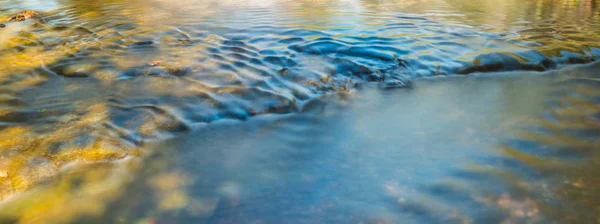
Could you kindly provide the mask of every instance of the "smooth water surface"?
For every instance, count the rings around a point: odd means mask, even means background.
[[[53,0],[0,1],[0,22],[26,9],[38,11],[38,17],[22,22],[6,22],[0,33],[0,216],[6,222],[35,223],[61,222],[223,223],[405,223],[418,222],[597,223],[600,209],[597,191],[598,146],[598,59],[600,55],[600,2],[593,0],[495,0],[273,1]]]

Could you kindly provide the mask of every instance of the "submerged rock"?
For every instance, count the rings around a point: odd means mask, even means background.
[[[477,56],[473,61],[471,66],[468,66],[462,69],[457,71],[458,74],[467,74],[479,72],[493,72],[514,71],[518,70],[531,71],[544,71],[556,68],[556,63],[551,60],[547,58],[542,59],[538,62],[530,62],[520,61],[514,56],[503,53],[495,52]]]

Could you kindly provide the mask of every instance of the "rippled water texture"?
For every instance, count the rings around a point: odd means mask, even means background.
[[[165,223],[180,222],[247,223],[387,223],[417,222],[600,223],[598,135],[599,113],[600,2],[596,0],[479,0],[289,1],[252,0],[248,1],[84,0],[5,0],[0,2],[0,22],[25,10],[37,10],[38,16],[22,22],[9,21],[0,33],[0,221],[25,223],[84,222]]]

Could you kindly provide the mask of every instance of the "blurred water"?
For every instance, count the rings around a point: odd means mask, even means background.
[[[103,208],[88,215],[78,215],[74,222],[91,223],[121,222],[180,223],[508,223],[593,223],[597,221],[598,161],[598,106],[597,73],[600,63],[545,73],[519,72],[484,74],[466,78],[457,76],[416,80],[412,89],[383,90],[374,85],[364,86],[352,93],[323,97],[311,102],[302,112],[286,115],[262,115],[246,121],[226,119],[196,128],[193,132],[164,141],[153,142],[145,147],[155,152],[138,163],[117,193],[112,192],[110,200],[97,202],[98,192],[88,193],[93,181],[83,184],[80,176],[71,174],[62,179],[76,195],[85,195],[92,199],[88,204],[102,204]],[[71,198],[65,204],[82,203]],[[56,183],[51,183],[48,188],[53,189]]]
[[[235,223],[242,222],[459,222],[595,222],[598,205],[594,191],[595,175],[580,171],[597,167],[595,154],[597,126],[597,65],[572,67],[596,61],[600,55],[600,11],[596,0],[499,0],[489,1],[437,0],[415,1],[175,1],[8,0],[0,2],[0,22],[25,9],[38,10],[38,18],[23,22],[8,22],[0,31],[0,175],[0,196],[6,209],[0,216],[19,222],[106,222],[177,222],[194,221]],[[581,159],[590,155],[592,162]]]

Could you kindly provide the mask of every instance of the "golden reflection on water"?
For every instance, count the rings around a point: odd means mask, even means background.
[[[555,84],[556,88],[549,100],[545,101],[552,105],[547,107],[548,119],[539,119],[523,123],[543,130],[543,132],[535,131],[522,131],[516,137],[517,139],[532,142],[539,145],[541,151],[532,152],[526,147],[503,145],[499,149],[506,157],[514,159],[530,167],[537,177],[533,177],[505,171],[493,171],[507,173],[504,181],[514,188],[514,192],[479,200],[488,203],[492,201],[508,204],[504,209],[515,215],[518,221],[537,222],[541,221],[537,213],[543,214],[546,220],[559,223],[589,223],[600,222],[600,201],[597,196],[600,189],[600,143],[599,139],[600,127],[600,108],[598,100],[600,96],[600,92],[597,88],[600,83],[588,79],[592,77],[598,77],[595,68],[580,71],[574,70],[561,75],[568,77],[561,83]]]
[[[67,171],[60,174],[50,182],[39,186],[25,193],[15,195],[11,201],[10,206],[4,206],[0,214],[4,221],[12,220],[16,223],[63,223],[71,221],[79,216],[86,215],[92,215],[97,216],[102,214],[106,209],[107,203],[121,196],[123,186],[133,179],[130,172],[140,166],[139,161],[130,160],[114,163],[76,164]]]
[[[27,190],[41,181],[51,179],[59,173],[60,169],[75,162],[92,163],[106,161],[120,160],[128,156],[140,156],[140,151],[131,146],[125,144],[120,140],[102,134],[102,129],[97,128],[106,120],[106,109],[101,105],[94,105],[89,108],[87,113],[81,116],[72,115],[68,120],[54,125],[50,132],[44,133],[39,133],[28,127],[9,127],[0,131],[0,147],[3,151],[0,160],[0,168],[9,175],[1,182],[2,186],[0,197],[4,198],[9,195]],[[91,138],[78,143],[78,138],[89,134],[88,130],[94,130]]]

